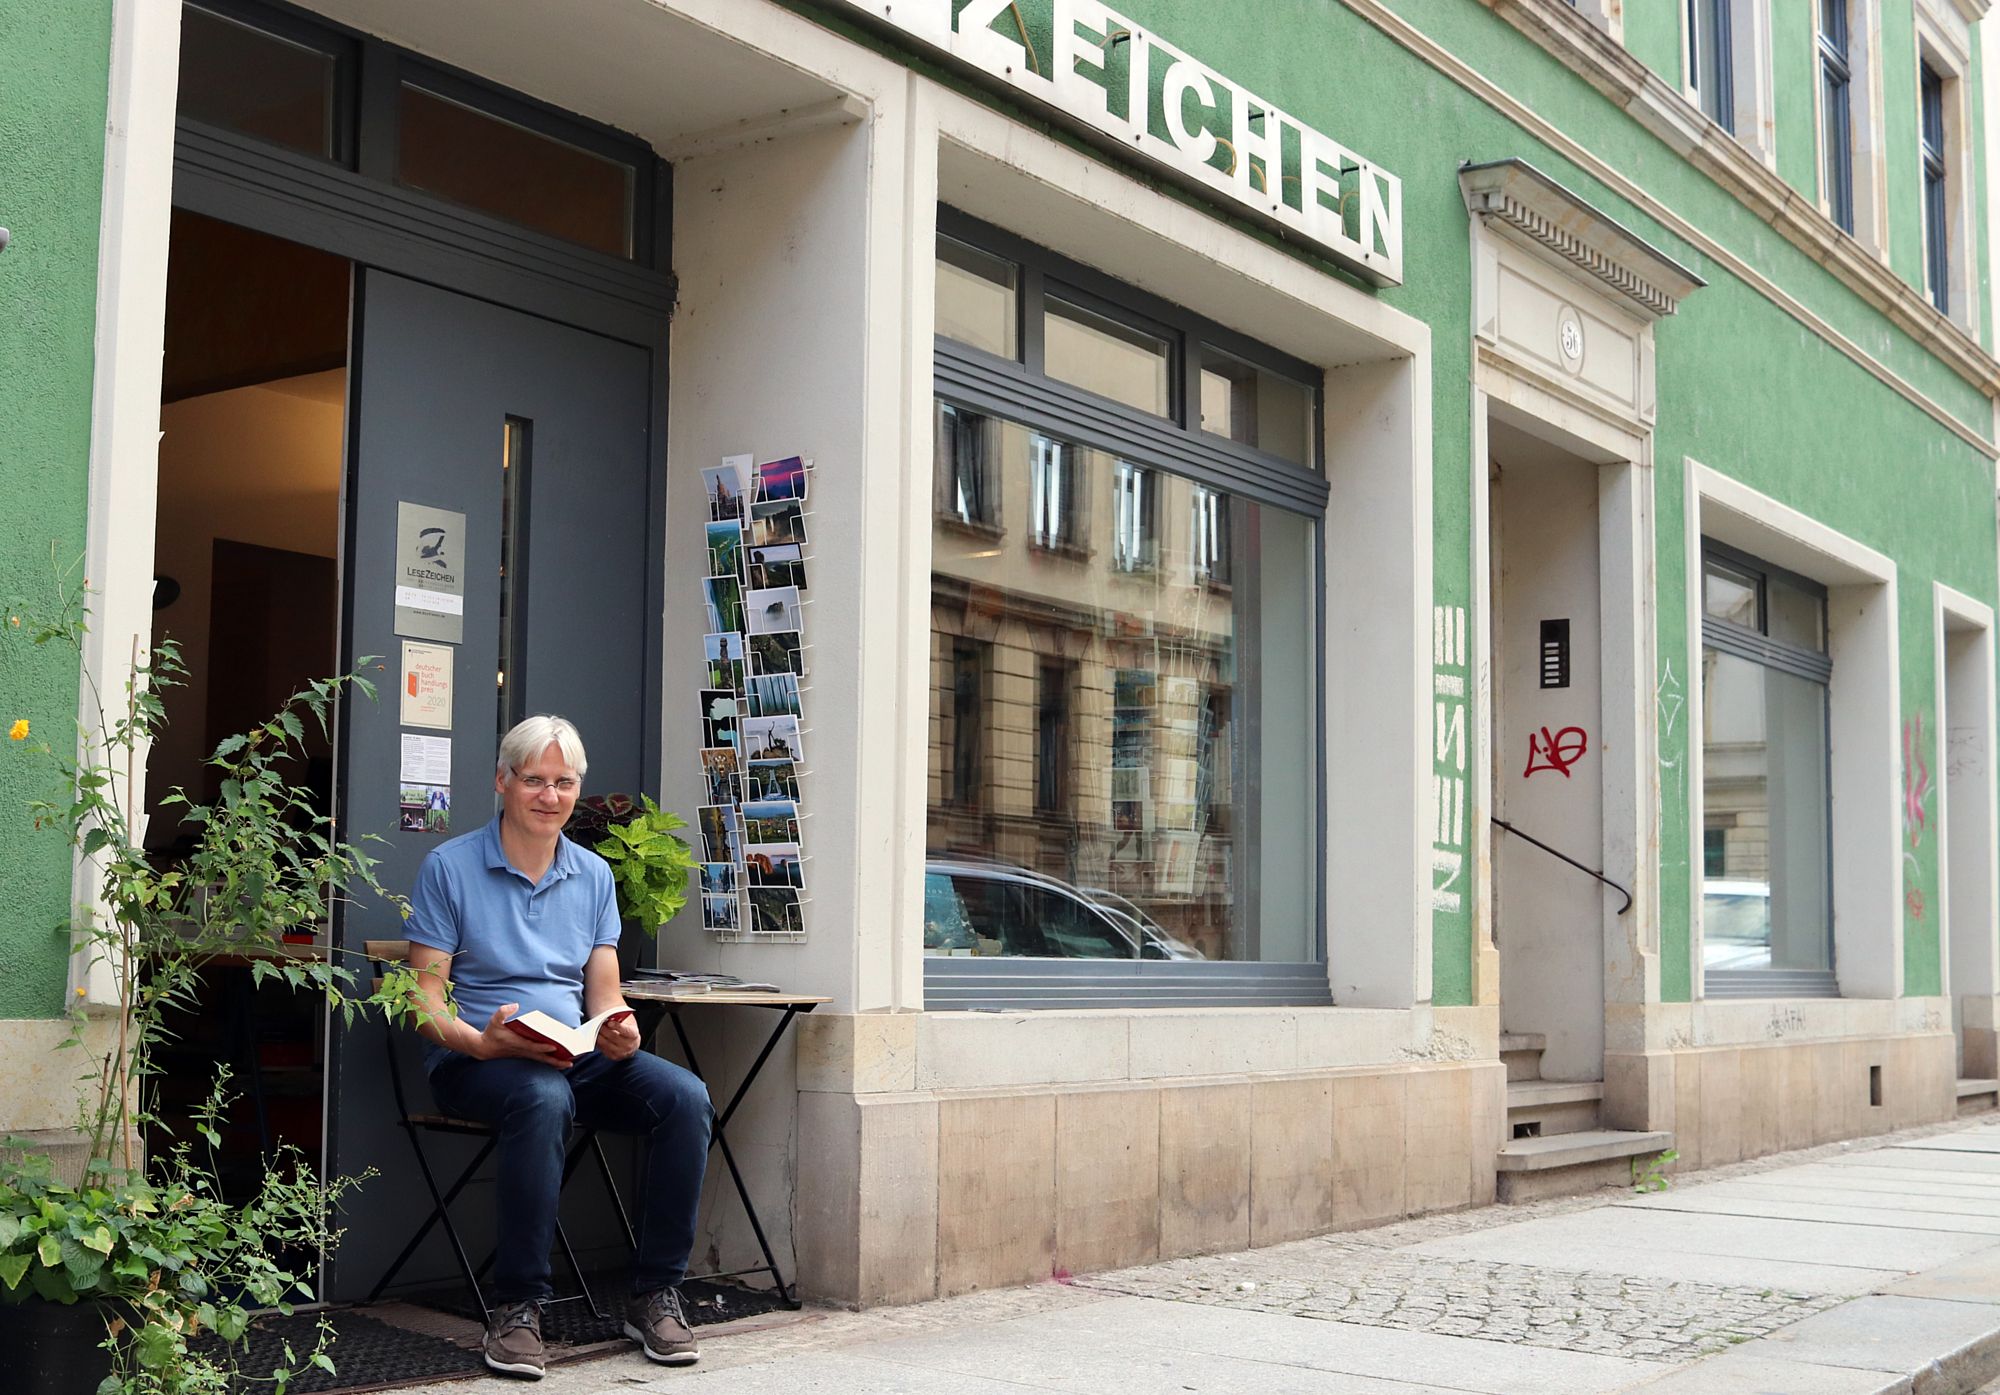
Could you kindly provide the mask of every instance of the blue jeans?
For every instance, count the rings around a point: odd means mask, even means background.
[[[643,1050],[617,1062],[597,1051],[584,1056],[568,1071],[525,1059],[476,1060],[456,1053],[439,1062],[429,1076],[436,1103],[446,1113],[488,1124],[496,1130],[498,1240],[492,1295],[498,1304],[550,1297],[550,1262],[563,1169],[572,1123],[645,1138],[646,1152],[632,1293],[643,1294],[681,1282],[690,1258],[714,1115],[705,1084],[688,1071]]]

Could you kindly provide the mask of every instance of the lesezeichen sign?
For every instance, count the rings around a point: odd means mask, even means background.
[[[1401,184],[1396,177],[1096,0],[830,0],[834,7],[894,28],[1196,182],[1327,250],[1343,265],[1377,285],[1402,283]]]

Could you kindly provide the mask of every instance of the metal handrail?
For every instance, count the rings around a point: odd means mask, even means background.
[[[1634,901],[1630,891],[1597,871],[1513,826],[1494,815],[1490,820],[1494,825],[1542,850],[1620,893],[1625,900],[1617,914],[1622,916],[1629,911]]]

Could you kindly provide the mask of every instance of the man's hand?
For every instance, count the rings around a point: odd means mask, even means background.
[[[504,1005],[495,1011],[486,1027],[477,1037],[478,1046],[472,1054],[482,1060],[513,1058],[533,1060],[565,1070],[574,1065],[574,1059],[566,1051],[550,1042],[537,1040],[507,1028],[505,1022],[520,1012],[518,1003]]]
[[[628,1016],[605,1024],[600,1030],[597,1040],[597,1048],[609,1059],[614,1061],[626,1059],[638,1051],[642,1043],[641,1036],[633,1017]]]

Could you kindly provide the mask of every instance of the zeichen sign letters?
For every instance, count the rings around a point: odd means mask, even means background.
[[[835,5],[901,31],[1227,198],[1268,221],[1317,243],[1348,269],[1377,285],[1402,283],[1401,184],[1396,177],[1230,80],[1097,0],[1031,0],[1027,10],[1049,18],[1048,54],[1037,52],[1034,22],[1011,0],[834,0]]]

